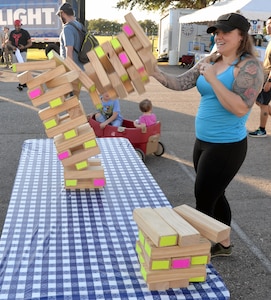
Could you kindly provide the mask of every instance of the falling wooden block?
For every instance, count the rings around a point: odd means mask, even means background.
[[[115,71],[118,75],[121,81],[123,82],[130,79],[124,67],[120,61],[118,56],[114,49],[113,50],[112,44],[108,41],[104,43],[101,46],[106,54],[111,63],[114,68]],[[120,50],[119,54],[121,52]]]
[[[18,72],[31,71],[44,70],[49,69],[53,69],[56,67],[56,63],[57,62],[45,60],[47,61],[39,61],[20,63],[16,63],[12,65],[13,72]]]
[[[102,104],[100,96],[97,92],[98,91],[93,91],[95,92],[90,92],[89,94],[93,104],[96,109],[98,110],[102,108]]]
[[[37,107],[49,102],[52,100],[65,95],[68,94],[73,91],[73,88],[70,82],[65,84],[61,85],[49,90],[45,93],[38,97],[31,99],[32,100],[32,104]]]
[[[48,130],[55,127],[59,124],[59,118],[60,117],[56,116],[52,118],[44,121],[43,124],[46,130]]]
[[[39,75],[32,78],[32,80],[28,81],[27,84],[28,89],[32,89],[35,88],[35,87],[43,84],[66,73],[66,70],[64,66],[62,65],[58,66],[57,67],[42,73],[42,74]],[[67,82],[62,82],[65,83]]]
[[[56,104],[62,96],[59,97],[58,97],[49,101],[50,106],[43,109],[38,112],[39,116],[41,120],[45,120],[51,118],[51,117],[59,114],[64,112],[68,112],[68,110],[73,108],[79,105],[79,101],[77,97],[75,96],[70,97],[65,100],[65,97],[62,105],[54,105],[54,107],[51,107],[51,103],[55,101]]]
[[[70,71],[65,71],[65,74],[59,75],[56,77],[46,82],[46,86],[49,88],[53,88],[66,83],[71,83],[76,82],[77,86],[79,84],[77,80],[78,78],[79,80],[79,75],[80,75],[78,71],[74,70]],[[58,66],[61,67],[63,67],[64,69],[66,68],[62,65]]]
[[[146,89],[145,90],[144,82],[143,82],[141,77],[139,73],[135,68],[133,65],[128,68],[127,67],[127,71],[135,88],[139,95],[145,93]]]
[[[33,78],[33,76],[31,72],[29,71],[24,71],[26,72],[22,72],[22,73],[17,75],[17,79],[18,78],[20,84],[25,84],[32,80]]]
[[[138,51],[142,49],[146,49],[147,48],[143,48],[143,46],[137,36],[133,36],[130,38],[129,39],[133,47],[138,54]]]
[[[147,73],[151,74],[153,70],[153,65],[157,64],[156,63],[156,59],[153,55],[149,49],[144,48],[139,50],[137,52],[144,65],[147,72]]]
[[[86,123],[87,123],[87,119],[85,115],[82,115],[76,118],[72,119],[71,120],[68,114],[67,115],[61,116],[59,119],[59,124],[56,126],[47,130],[46,129],[46,133],[49,138],[53,138],[55,136],[67,131],[74,129],[74,128]]]
[[[28,96],[33,103],[33,100],[39,97],[44,94],[44,91],[42,86],[36,86],[36,87],[27,91]]]
[[[124,17],[127,23],[132,29],[137,37],[140,41],[143,46],[143,48],[151,49],[152,46],[148,38],[144,32],[142,28],[132,14],[133,13],[130,13],[124,16]]]
[[[124,68],[127,68],[132,65],[131,61],[125,51],[123,51],[119,53],[118,56],[120,61]]]
[[[188,246],[195,245],[199,244],[200,238],[200,234],[198,230],[197,230],[171,208],[169,207],[161,207],[157,208],[154,208],[154,211],[168,223],[178,234],[179,235],[178,240],[178,245],[181,246]]]
[[[103,67],[103,66],[94,51],[93,49],[92,51],[88,52],[87,55],[90,61],[90,65],[91,63],[103,88],[106,90],[112,87],[111,84],[111,83],[106,72]]]
[[[186,220],[202,234],[200,235],[202,235],[207,238],[213,242],[218,243],[228,238],[229,238],[230,232],[230,227],[223,223],[211,217],[206,215],[195,209],[187,205],[182,205],[174,208],[174,210]]]
[[[114,50],[117,54],[123,51],[123,48],[119,40],[117,39],[119,38],[113,38],[110,42]]]
[[[143,63],[134,49],[129,40],[125,34],[126,33],[121,33],[118,35],[118,39],[120,43],[121,43],[124,50],[130,59],[130,60],[137,71],[141,71],[144,70],[144,66]]]
[[[125,98],[127,96],[127,92],[123,83],[115,72],[108,75],[111,82],[112,86],[119,98]]]
[[[98,178],[103,178],[104,176],[104,171],[103,167],[99,166],[87,166],[82,170],[78,171],[75,167],[71,166],[64,168],[64,178],[67,180],[71,180],[75,178],[78,179]]]
[[[126,23],[122,26],[122,30],[127,36],[129,38],[133,37],[135,34],[133,30],[130,26],[130,25]]]
[[[133,213],[133,217],[139,228],[141,228],[157,247],[163,247],[172,246],[177,244],[178,236],[177,232],[164,221],[153,209],[149,207],[139,208],[134,209]]]
[[[96,54],[103,66],[106,72],[109,74],[115,71],[107,55],[104,50],[101,46],[96,46],[94,50]]]

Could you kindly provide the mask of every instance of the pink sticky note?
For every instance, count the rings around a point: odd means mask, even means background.
[[[129,37],[134,35],[134,33],[132,29],[129,25],[125,24],[122,29],[123,29],[123,30],[127,35]]]
[[[172,268],[189,268],[190,266],[190,260],[189,258],[187,259],[177,259],[172,261]]]
[[[37,88],[39,89],[36,89],[32,91],[29,92],[29,96],[32,100],[33,99],[41,95],[42,93],[41,89]]]
[[[60,153],[58,155],[59,160],[62,160],[68,157],[69,157],[69,152],[67,151]]]
[[[129,61],[129,60],[125,52],[121,52],[120,54],[119,52],[119,58],[122,64],[124,65],[130,62]]]
[[[94,179],[93,182],[94,186],[99,187],[101,187],[105,185],[105,181],[102,177],[101,179]]]

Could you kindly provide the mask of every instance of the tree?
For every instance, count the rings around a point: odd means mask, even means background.
[[[131,10],[135,7],[140,8],[138,9],[153,11],[157,10],[164,11],[169,8],[189,8],[198,9],[206,7],[208,4],[212,4],[216,2],[218,0],[209,1],[211,0],[182,0],[178,1],[170,0],[163,1],[165,0],[147,0],[149,1],[143,0],[120,0],[119,2],[118,0],[116,7],[120,9],[127,9]]]

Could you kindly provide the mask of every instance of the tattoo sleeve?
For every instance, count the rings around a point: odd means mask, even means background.
[[[241,66],[238,75],[237,75],[233,84],[233,91],[240,96],[249,108],[252,107],[263,85],[263,80],[264,76],[263,74],[263,70],[258,61],[254,59],[250,59],[245,62],[243,66]]]
[[[169,89],[182,91],[190,89],[194,87],[195,87],[197,78],[200,74],[198,69],[198,65],[195,65],[195,66],[186,72],[180,75],[173,75],[165,73],[160,71],[160,74],[153,74],[152,76],[155,78],[162,84]]]

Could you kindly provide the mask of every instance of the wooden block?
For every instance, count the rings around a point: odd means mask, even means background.
[[[71,148],[71,156],[61,161],[64,167],[73,166],[77,163],[87,159],[100,153],[99,147],[98,146],[85,150],[87,149],[81,149],[74,151]]]
[[[187,205],[182,205],[174,208],[175,211],[179,214],[201,233],[200,234],[207,238],[213,242],[218,243],[228,238],[229,238],[230,232],[230,227],[205,214],[204,214],[197,210]]]
[[[76,128],[78,135],[71,140],[67,141],[62,133],[54,137],[54,142],[59,156],[64,157],[67,150],[79,148],[83,149],[87,149],[96,148],[97,144],[94,130],[90,127],[88,123],[81,125]],[[100,165],[101,163],[99,159],[93,159],[91,165]],[[69,157],[71,156],[70,154]]]
[[[189,268],[191,265],[191,258],[189,257],[185,257],[183,258],[173,258],[171,262],[171,268],[176,269]]]
[[[95,84],[96,90],[98,90],[98,93],[101,94],[105,93],[106,91],[106,89],[105,89],[100,81],[99,77],[97,75],[96,71],[91,63],[89,62],[90,63],[86,63],[84,66],[86,74],[87,74]],[[97,91],[93,91],[94,94]]]
[[[118,56],[120,61],[123,66],[123,67],[127,69],[128,67],[132,65],[131,61],[128,56],[126,52],[124,51],[123,51],[119,53]]]
[[[78,78],[84,87],[89,91],[94,91],[96,88],[94,82],[88,77],[86,73],[81,70],[73,61],[73,60],[68,57],[64,59],[60,57],[60,55],[53,50],[52,50],[48,53],[47,58],[48,56],[49,60],[54,61],[57,65],[61,65],[63,64],[67,70],[67,71],[71,71],[75,70],[75,71],[79,72],[79,78]]]
[[[191,268],[183,269],[176,269],[162,270],[148,271],[143,263],[141,266],[141,273],[144,279],[147,283],[152,283],[166,281],[173,281],[178,280],[187,279],[206,276],[206,267],[205,265],[193,266]]]
[[[144,48],[139,50],[137,52],[144,65],[145,69],[148,74],[151,74],[153,70],[153,65],[156,64],[156,59],[153,55],[149,49]]]
[[[202,265],[207,264],[209,260],[209,256],[207,255],[202,255],[200,256],[195,256],[191,258],[191,265]]]
[[[189,286],[189,280],[187,279],[181,279],[183,280],[165,281],[161,282],[149,283],[147,284],[150,291],[162,290],[166,290],[171,288],[174,289],[181,288],[185,288]]]
[[[135,34],[140,41],[143,46],[143,48],[151,49],[152,46],[148,38],[144,32],[142,28],[136,20],[132,14],[133,13],[130,13],[124,16],[124,17],[126,21],[130,26],[133,30]]]
[[[88,159],[89,163],[89,166],[100,166],[101,164],[101,160],[98,158],[90,158]]]
[[[76,82],[77,86],[78,85],[78,81],[75,80],[77,80],[79,77],[79,72],[75,70],[71,70],[73,71],[69,71],[62,75],[57,76],[57,77],[46,82],[46,86],[49,88],[53,88],[68,82],[73,83],[71,82]],[[63,67],[65,70],[65,67],[64,66],[60,66],[58,67]]]
[[[119,98],[125,98],[127,96],[127,92],[124,85],[123,84],[119,77],[118,77],[117,73],[113,72],[114,73],[108,74],[108,75],[111,82],[112,86],[116,92]]]
[[[50,108],[53,108],[63,105],[65,101],[65,97],[63,96],[61,96],[57,98],[50,101],[49,104]]]
[[[75,179],[73,178],[79,179],[98,178],[103,178],[104,176],[104,170],[102,166],[88,166],[84,169],[79,171],[74,168],[73,166],[69,166],[64,168],[64,178],[67,179]]]
[[[141,60],[131,44],[125,33],[121,33],[118,35],[118,39],[120,43],[121,43],[124,50],[130,59],[133,65],[137,71],[139,71],[144,70],[144,66]]]
[[[27,82],[27,87],[30,89],[32,89],[39,85],[41,85],[61,75],[65,74],[66,70],[64,66],[62,65],[60,65],[55,68],[42,73],[42,74],[39,75],[34,77],[33,79]]]
[[[73,129],[67,131],[63,133],[63,135],[65,139],[65,140],[69,140],[79,135],[78,134],[77,128],[73,128]]]
[[[60,86],[54,88],[47,91],[42,95],[36,98],[32,99],[32,104],[37,107],[49,102],[57,98],[65,95],[73,91],[73,87],[72,87],[71,83],[67,83]]]
[[[41,110],[38,113],[41,120],[45,120],[48,119],[53,116],[57,115],[61,113],[66,112],[70,109],[79,105],[79,101],[77,97],[76,96],[72,96],[74,97],[69,98],[64,101],[62,105],[60,105],[53,107],[48,107]],[[51,102],[60,98],[61,98],[61,96],[59,97],[54,99],[49,102],[50,105],[51,103]]]
[[[137,52],[141,49],[143,49],[143,46],[137,36],[133,36],[129,39],[132,45],[136,52]]]
[[[86,115],[83,107],[81,101],[79,101],[78,105],[71,108],[67,110],[68,113],[70,118],[73,119],[74,119],[82,115]]]
[[[89,95],[93,103],[94,107],[98,110],[98,109],[102,108],[102,104],[100,96],[97,92],[98,91],[93,91],[95,92],[90,92]]]
[[[17,77],[19,81],[20,84],[25,84],[32,80],[33,78],[33,76],[31,72],[27,71],[26,71],[22,73],[17,75]]]
[[[130,38],[134,36],[135,34],[133,30],[129,25],[130,24],[125,23],[122,27],[122,31],[125,33],[128,38]]]
[[[59,124],[59,118],[60,117],[56,116],[52,118],[47,120],[43,121],[43,124],[46,130],[48,130],[55,127]]]
[[[165,257],[169,257],[179,259],[184,257],[197,256],[210,253],[211,243],[205,238],[203,237],[202,236],[198,245],[182,247],[178,246],[167,247],[165,248],[158,247],[152,242],[150,238],[145,235],[144,244],[144,248],[148,256],[152,258],[153,259],[160,259]]]
[[[139,228],[143,229],[144,233],[150,238],[157,247],[163,247],[172,246],[177,244],[178,235],[177,232],[170,227],[153,209],[149,207],[139,208],[134,209],[133,213],[133,217]]]
[[[65,115],[60,117],[59,123],[57,126],[50,129],[46,130],[46,133],[49,138],[53,138],[55,136],[70,130],[81,125],[85,123],[87,123],[87,119],[85,115],[75,118],[71,120],[69,117],[69,115]]]
[[[72,190],[83,189],[89,189],[102,188],[106,185],[106,181],[105,178],[98,178],[80,179],[67,179],[66,181],[64,177],[65,184],[65,188],[68,189]]]
[[[113,50],[112,44],[108,41],[104,43],[101,46],[107,55],[107,56],[111,63],[114,68],[115,71],[118,75],[121,81],[124,82],[127,80],[129,80],[129,77],[124,67],[120,61],[118,56],[114,49]]]
[[[125,81],[124,80],[123,84],[128,94],[133,92],[134,91],[134,87],[130,79]]]
[[[191,225],[171,208],[169,207],[160,207],[158,208],[154,208],[155,212],[167,222],[178,234],[178,245],[181,246],[188,246],[195,245],[199,244],[200,240],[200,233]]]
[[[12,65],[13,72],[17,72],[32,71],[43,70],[50,69],[54,69],[56,66],[56,62],[54,61],[50,61],[46,60],[44,61],[37,61],[21,63],[16,63]]]
[[[117,54],[123,51],[123,47],[122,46],[118,39],[119,38],[113,38],[110,42],[114,50]]]
[[[44,90],[42,86],[36,86],[36,87],[32,89],[27,91],[28,96],[32,101],[37,98],[44,94]]]
[[[106,72],[103,67],[103,66],[94,51],[93,49],[92,51],[88,52],[87,55],[90,61],[90,65],[91,63],[103,88],[106,90],[110,88],[111,88],[111,83]]]
[[[146,90],[143,82],[142,81],[141,77],[139,73],[135,68],[134,66],[129,66],[131,67],[127,68],[127,71],[135,88],[139,95],[145,93]]]
[[[94,50],[96,54],[103,66],[106,72],[109,74],[115,71],[106,53],[101,46],[96,46]]]

